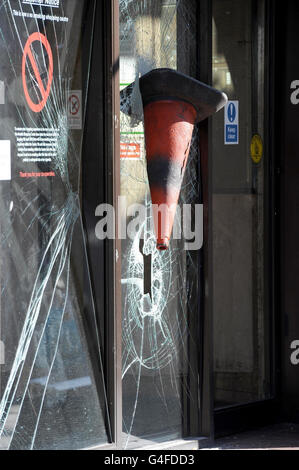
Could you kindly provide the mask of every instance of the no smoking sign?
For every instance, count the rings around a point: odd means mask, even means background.
[[[77,94],[71,94],[69,97],[69,114],[72,116],[77,116],[80,111],[80,109],[81,105],[80,100]]]
[[[69,91],[68,94],[67,98],[68,116],[68,125],[70,129],[82,129],[82,91],[80,90],[77,90],[73,91]]]

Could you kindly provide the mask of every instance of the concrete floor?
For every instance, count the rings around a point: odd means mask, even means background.
[[[241,433],[240,434],[216,440],[214,446],[209,449],[210,450],[268,450],[299,450],[299,424],[291,424],[285,423],[277,425],[263,428],[258,430]]]

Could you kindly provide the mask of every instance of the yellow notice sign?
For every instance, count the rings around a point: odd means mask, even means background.
[[[255,164],[259,164],[261,162],[263,155],[263,143],[262,139],[259,135],[255,135],[252,137],[250,149],[251,151],[251,157],[253,161]]]

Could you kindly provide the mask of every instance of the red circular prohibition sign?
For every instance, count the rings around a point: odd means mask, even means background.
[[[70,110],[70,114],[73,116],[75,116],[79,113],[80,109],[80,102],[78,96],[74,95],[71,95],[69,99]]]
[[[41,112],[45,106],[49,96],[53,79],[53,56],[51,47],[49,42],[45,36],[40,33],[36,32],[29,36],[24,49],[22,64],[22,78],[24,91],[27,102],[32,111],[36,113]],[[36,41],[43,44],[47,52],[49,60],[48,81],[47,88],[45,89],[42,81],[40,72],[38,66],[34,57],[31,50],[31,45]],[[30,61],[36,79],[38,84],[42,99],[39,103],[35,104],[32,100],[29,94],[27,85],[26,76],[26,70],[27,56]]]

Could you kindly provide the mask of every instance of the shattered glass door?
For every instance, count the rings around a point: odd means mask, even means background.
[[[120,210],[123,218],[129,223],[133,215],[132,205],[139,204],[146,207],[146,216],[136,232],[134,239],[123,240],[122,255],[123,368],[123,448],[136,447],[153,443],[199,436],[199,374],[198,339],[199,317],[198,294],[199,251],[185,251],[183,240],[172,240],[168,251],[160,252],[156,249],[156,243],[151,221],[152,217],[150,193],[147,173],[142,104],[138,78],[153,69],[167,67],[195,77],[197,69],[196,12],[198,2],[179,0],[120,0],[120,66],[121,90],[135,82],[130,101],[122,100],[121,112],[121,189],[122,203]],[[180,205],[200,203],[198,135],[195,131],[188,165],[181,195]],[[132,107],[137,120],[126,116],[128,106]],[[177,224],[182,224],[177,211]]]
[[[85,102],[88,88],[88,65],[92,37],[83,45],[82,36],[87,29],[93,30],[94,1],[72,0],[35,1],[27,0],[0,0],[0,242],[0,278],[1,292],[0,315],[1,364],[0,369],[0,449],[80,449],[106,443],[110,438],[100,349],[89,277],[80,206],[80,174]],[[96,367],[92,367],[90,350],[86,340],[86,321],[93,332],[98,355]],[[88,64],[83,71],[82,62]]]

